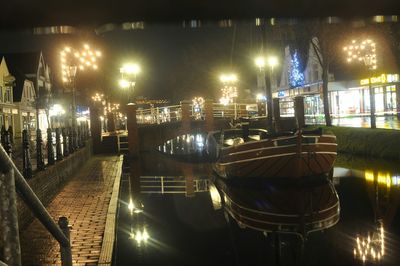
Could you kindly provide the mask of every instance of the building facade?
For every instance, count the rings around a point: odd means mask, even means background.
[[[370,115],[369,78],[375,93],[375,103],[376,115],[393,115],[398,114],[400,100],[399,89],[399,73],[381,73],[377,72],[378,74],[362,79],[351,78],[347,79],[339,80],[335,78],[335,73],[328,73],[328,95],[330,112],[332,117],[359,116]],[[285,48],[285,56],[281,76],[280,83],[277,89],[273,94],[273,97],[282,99],[282,104],[281,106],[283,115],[293,113],[293,103],[290,99],[298,95],[304,96],[305,110],[305,114],[309,116],[322,116],[324,113],[323,109],[322,90],[322,68],[320,64],[313,48],[310,43],[308,55],[307,64],[302,73],[304,77],[304,83],[300,86],[294,87],[290,85],[290,70],[293,66],[292,56],[288,47]]]
[[[18,100],[22,101],[18,104],[22,108],[23,112],[20,116],[21,120],[20,126],[20,130],[24,129],[24,127],[28,127],[32,132],[38,127],[44,132],[49,126],[49,118],[48,111],[50,107],[52,85],[50,77],[50,67],[45,62],[42,52],[31,52],[27,53],[17,53],[3,54],[13,71],[18,74],[18,79],[17,83],[18,91]],[[32,85],[34,89],[32,92]]]
[[[15,77],[10,74],[6,61],[4,57],[0,57],[1,58],[0,67],[0,127],[2,128],[4,127],[7,131],[10,127],[13,129],[12,132],[14,134],[15,127],[14,120],[14,115],[18,115],[18,111],[13,103],[13,86],[15,81]]]

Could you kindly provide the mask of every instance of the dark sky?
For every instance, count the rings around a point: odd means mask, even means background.
[[[255,70],[253,63],[254,56],[261,48],[260,30],[248,22],[240,22],[234,27],[225,28],[214,26],[205,26],[198,28],[184,28],[175,24],[159,23],[147,26],[143,29],[127,31],[117,30],[98,35],[85,33],[70,35],[34,35],[30,33],[2,32],[0,36],[0,51],[5,52],[19,52],[39,50],[44,50],[45,59],[52,67],[56,80],[59,76],[58,67],[58,53],[64,45],[80,46],[86,40],[103,51],[103,56],[98,66],[102,69],[96,73],[78,73],[78,86],[82,89],[91,91],[102,90],[117,96],[123,95],[117,83],[120,76],[119,69],[123,63],[131,61],[139,63],[142,67],[142,72],[138,77],[134,95],[159,99],[166,98],[174,102],[185,99],[191,99],[195,96],[201,96],[209,98],[220,98],[219,83],[218,78],[221,73],[234,71],[239,75],[239,88],[242,96],[247,95],[250,89],[256,86]]]

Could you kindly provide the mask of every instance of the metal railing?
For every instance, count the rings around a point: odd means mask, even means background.
[[[181,107],[180,105],[172,105],[174,106],[157,107],[146,109],[141,109],[137,110],[136,119],[137,117],[137,123],[140,124],[158,124],[170,122],[180,121],[181,119],[182,114]]]
[[[258,111],[257,104],[234,103],[227,104],[213,103],[213,113],[214,117],[219,118],[232,118],[236,119],[240,117],[251,117],[256,116],[258,115]]]
[[[71,247],[69,239],[69,234],[68,221],[66,217],[60,217],[57,225],[41,202],[37,197],[25,179],[19,171],[3,147],[0,144],[0,208],[1,224],[0,224],[4,242],[3,252],[4,256],[4,262],[9,265],[21,266],[21,255],[19,235],[16,194],[17,189],[22,199],[30,209],[34,215],[60,244],[61,260],[63,266],[71,266],[72,262]]]

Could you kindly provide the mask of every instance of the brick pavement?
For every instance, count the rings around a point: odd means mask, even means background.
[[[122,159],[118,156],[96,156],[89,160],[86,164],[71,180],[61,191],[47,207],[49,212],[56,222],[59,216],[63,216],[67,217],[71,226],[71,240],[73,261],[74,265],[97,265],[100,253],[107,215],[108,208],[112,193],[114,181],[122,166]],[[21,232],[21,238],[22,260],[23,265],[61,265],[59,247],[58,243],[47,231],[36,218],[31,224]]]

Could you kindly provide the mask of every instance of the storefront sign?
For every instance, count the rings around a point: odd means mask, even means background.
[[[371,84],[384,83],[389,83],[398,82],[399,80],[399,75],[397,74],[382,74],[382,75],[375,77],[371,77]],[[369,79],[364,79],[360,80],[360,85],[368,85],[369,83]]]
[[[285,91],[278,91],[278,97],[285,97]]]
[[[18,109],[12,109],[12,114],[18,114]]]

